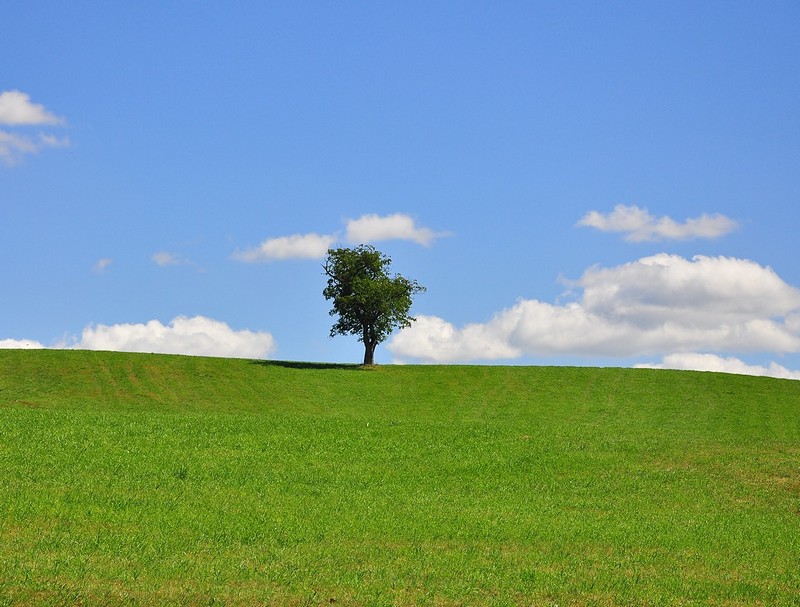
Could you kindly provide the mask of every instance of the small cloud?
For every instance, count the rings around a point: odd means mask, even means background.
[[[243,358],[266,358],[276,350],[276,342],[270,333],[245,330],[234,330],[226,323],[201,316],[190,317],[178,316],[166,326],[156,319],[146,323],[105,325],[90,325],[84,329],[80,338],[68,347],[75,349],[162,353]]]
[[[171,253],[167,252],[158,252],[152,255],[152,259],[156,264],[160,266],[178,265],[182,262],[177,256]]]
[[[346,220],[346,230],[345,239],[351,243],[369,243],[384,240],[409,240],[425,246],[430,246],[437,238],[450,235],[446,232],[435,232],[429,228],[416,226],[413,217],[400,213],[386,216],[380,216],[375,214],[365,215],[357,219]],[[323,259],[328,250],[339,238],[339,233],[327,234],[308,233],[271,238],[264,241],[257,247],[235,252],[232,256],[234,260],[245,262],[258,262],[270,260],[299,259]]]
[[[26,154],[34,154],[45,148],[52,147],[66,147],[70,145],[69,138],[60,138],[50,135],[41,133],[36,137],[8,132],[0,130],[0,158],[6,165],[11,166],[19,163]]]
[[[51,113],[43,105],[31,103],[29,95],[18,90],[0,92],[0,124],[11,125],[45,125],[62,124],[64,119]]]
[[[234,253],[232,258],[238,261],[249,263],[272,260],[299,259],[322,259],[337,238],[333,235],[322,235],[313,233],[272,238],[264,241],[257,247]]]
[[[591,227],[606,232],[624,233],[627,241],[634,242],[668,240],[682,240],[700,238],[712,239],[726,235],[738,227],[739,223],[721,214],[704,214],[696,218],[690,218],[681,224],[666,216],[659,218],[652,216],[647,210],[634,205],[617,205],[611,213],[606,214],[596,211],[589,212],[580,219],[577,225]]]
[[[188,266],[193,267],[196,271],[201,272],[206,270],[193,261],[187,258],[182,255],[165,251],[161,251],[151,255],[151,260],[157,265],[162,267],[171,266]]]
[[[16,90],[0,93],[0,125],[9,125],[17,130],[0,130],[0,160],[9,167],[21,162],[24,156],[37,153],[44,148],[65,147],[70,145],[69,139],[65,137],[58,137],[50,133],[41,132],[36,135],[18,130],[21,127],[51,125],[59,125],[65,123],[64,119],[53,114],[40,105],[31,103],[28,95]]]
[[[37,341],[33,340],[28,340],[4,339],[0,339],[0,349],[40,349],[44,348],[44,345]]]
[[[648,368],[686,370],[706,371],[748,375],[761,376],[800,380],[800,370],[790,370],[772,361],[769,366],[751,365],[733,357],[724,357],[713,354],[687,353],[677,353],[664,356],[661,363],[644,363],[633,365],[637,368]]]
[[[114,261],[110,258],[102,258],[96,262],[92,268],[93,273],[103,273]]]
[[[450,234],[445,232],[436,232],[426,227],[416,226],[413,218],[405,214],[397,213],[387,216],[379,216],[375,214],[365,215],[357,219],[351,219],[347,221],[346,238],[351,243],[366,243],[387,240],[409,240],[424,246],[430,246],[438,238]]]
[[[41,147],[68,147],[72,144],[68,137],[59,137],[45,133],[39,133],[39,140],[41,144]]]
[[[160,266],[194,265],[191,261],[180,255],[164,251],[153,254],[151,258],[153,262]]]

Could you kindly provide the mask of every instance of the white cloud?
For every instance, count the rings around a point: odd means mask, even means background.
[[[57,136],[45,133],[40,133],[39,136],[40,149],[46,147],[68,147],[72,144],[68,137],[57,137]]]
[[[347,220],[345,239],[351,243],[368,243],[384,240],[394,239],[409,240],[425,246],[431,245],[436,238],[450,234],[443,232],[436,232],[424,227],[417,227],[412,217],[399,213],[387,216],[365,215],[357,219]],[[232,256],[234,260],[251,263],[272,260],[299,259],[322,259],[339,237],[339,233],[325,234],[309,233],[271,238],[264,241],[257,247],[235,252]]]
[[[160,251],[152,255],[151,258],[154,263],[160,266],[176,266],[183,265],[196,266],[196,264],[189,259],[179,254],[164,251]]]
[[[172,253],[161,251],[163,252],[158,252],[152,255],[153,262],[160,266],[178,265],[182,262],[179,257]]]
[[[396,357],[442,362],[514,358],[525,355],[541,356],[572,355],[624,357],[704,350],[723,352],[800,352],[800,290],[786,284],[770,269],[751,261],[724,257],[695,257],[691,261],[678,256],[661,254],[611,268],[590,268],[573,286],[584,290],[579,301],[558,305],[522,298],[515,305],[498,313],[487,323],[469,325],[460,329],[437,317],[420,316],[418,322],[398,333],[388,347]]]
[[[8,165],[16,164],[25,154],[30,154],[35,153],[41,148],[30,137],[26,136],[18,135],[0,130],[0,158]]]
[[[696,218],[689,218],[682,224],[666,216],[659,218],[653,217],[647,210],[636,206],[617,205],[609,215],[592,210],[579,220],[577,225],[592,227],[603,231],[625,233],[625,239],[632,242],[663,240],[669,239],[680,240],[696,238],[716,238],[729,233],[738,227],[738,222],[720,214],[704,214]]]
[[[103,273],[114,261],[110,258],[102,258],[97,261],[92,268],[92,271],[96,273]]]
[[[676,255],[660,254],[607,269],[595,267],[588,270],[576,284],[584,288],[583,305],[587,310],[606,318],[624,318],[638,325],[669,321],[698,325],[713,324],[718,321],[732,323],[750,319],[763,319],[787,314],[800,308],[800,290],[786,284],[771,268],[761,266],[753,261],[727,257],[696,256],[690,260]]]
[[[48,111],[43,105],[31,103],[29,95],[17,90],[0,92],[0,124],[11,125],[31,125],[62,124],[64,120]]]
[[[201,316],[189,317],[178,316],[166,326],[157,320],[137,324],[91,325],[84,329],[79,340],[68,347],[78,349],[163,353],[244,358],[266,358],[276,350],[276,344],[271,334],[264,332],[254,332],[247,330],[233,330],[226,323]]]
[[[321,259],[326,255],[328,248],[335,242],[336,237],[332,235],[321,235],[314,233],[310,233],[266,239],[257,247],[243,251],[237,251],[232,257],[236,260],[244,262],[256,262],[279,259]]]
[[[166,251],[160,251],[151,255],[151,260],[157,265],[162,267],[171,266],[187,266],[192,267],[199,272],[204,272],[205,270],[195,262],[183,255]]]
[[[0,339],[0,349],[40,349],[45,347],[37,341],[33,340]]]
[[[443,232],[435,232],[429,228],[416,226],[413,218],[400,212],[382,217],[375,214],[365,215],[357,219],[351,219],[347,221],[346,238],[350,243],[367,243],[385,240],[409,240],[424,246],[430,246],[436,238],[448,235]]]
[[[47,147],[63,147],[69,145],[69,139],[61,139],[45,134],[39,134],[38,138],[27,135],[22,135],[0,130],[0,158],[7,166],[12,166],[20,162],[26,154],[34,154]]]
[[[517,358],[523,354],[522,350],[510,344],[502,328],[496,325],[503,321],[496,319],[486,324],[470,324],[461,329],[442,319],[434,316],[418,315],[411,327],[400,331],[387,347],[395,356],[417,358],[436,363]]]
[[[31,103],[28,95],[19,91],[14,90],[0,93],[0,125],[8,125],[14,127],[21,127],[35,125],[55,125],[63,123],[63,119],[49,112],[41,105]],[[25,155],[34,154],[45,148],[58,147],[64,147],[70,145],[69,139],[65,137],[61,138],[49,133],[40,132],[36,135],[17,131],[0,130],[0,160],[8,166],[12,166],[20,162]]]
[[[649,368],[687,370],[707,371],[781,378],[788,379],[800,379],[800,371],[793,371],[772,361],[769,366],[751,365],[733,357],[723,357],[713,354],[687,353],[669,354],[663,358],[661,363],[644,363],[633,365],[637,368]]]

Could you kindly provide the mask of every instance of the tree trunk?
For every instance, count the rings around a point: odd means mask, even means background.
[[[365,342],[365,349],[363,365],[366,366],[374,366],[374,353],[377,343],[373,342]]]

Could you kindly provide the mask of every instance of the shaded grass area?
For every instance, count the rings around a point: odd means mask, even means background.
[[[87,352],[0,352],[0,605],[106,604],[111,605],[319,605],[331,603],[369,605],[800,605],[800,383],[785,380],[673,371],[535,367],[409,366],[364,369],[354,366]]]

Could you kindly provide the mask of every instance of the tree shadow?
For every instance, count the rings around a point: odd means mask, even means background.
[[[349,363],[335,363],[313,362],[290,361],[268,360],[253,360],[251,364],[267,367],[278,367],[301,370],[327,370],[331,369],[359,371],[360,370],[369,370],[369,368],[359,364]]]

